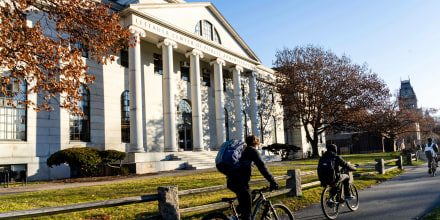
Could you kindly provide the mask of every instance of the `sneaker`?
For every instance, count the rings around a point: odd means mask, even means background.
[[[352,196],[345,196],[344,199],[347,200],[352,200],[356,197]]]

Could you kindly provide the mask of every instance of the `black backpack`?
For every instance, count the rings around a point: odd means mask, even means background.
[[[319,179],[321,183],[321,186],[325,186],[334,184],[336,181],[335,159],[336,158],[321,158],[319,161],[317,171]]]

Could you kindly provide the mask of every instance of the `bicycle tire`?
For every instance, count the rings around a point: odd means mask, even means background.
[[[261,219],[276,220],[294,220],[294,217],[292,213],[288,207],[282,204],[273,204],[272,207],[274,209],[269,210],[266,216],[263,218]]]
[[[326,217],[327,218],[331,220],[336,219],[339,213],[339,207],[340,203],[338,201],[337,196],[338,198],[338,193],[332,194],[331,191],[332,187],[326,187],[323,191],[321,195],[321,207],[323,212]]]
[[[354,198],[351,200],[346,200],[347,207],[352,211],[356,211],[359,207],[359,201],[358,192],[356,186],[354,184],[350,184],[350,188],[349,189],[351,194]]]
[[[222,220],[230,220],[230,218],[228,218],[225,214],[221,213],[213,213],[209,214],[203,217],[202,220],[217,220],[215,219]]]
[[[436,176],[436,164],[435,159],[432,159],[431,164],[431,174],[433,177]]]

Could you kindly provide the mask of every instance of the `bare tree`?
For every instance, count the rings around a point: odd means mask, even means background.
[[[285,117],[287,117],[287,128],[297,128],[303,126],[306,133],[306,138],[311,144],[313,151],[313,156],[318,156],[318,146],[319,136],[331,127],[338,128],[345,126],[350,123],[364,119],[355,117],[358,112],[367,111],[375,106],[380,106],[383,101],[389,99],[390,95],[389,90],[382,80],[365,65],[361,65],[353,64],[349,58],[345,56],[339,57],[330,51],[326,51],[321,48],[310,45],[291,49],[286,48],[276,52],[276,57],[275,66],[277,79],[276,84],[277,91],[281,96],[281,101],[285,111]]]
[[[83,59],[82,54],[87,52],[91,59],[103,64],[114,60],[112,54],[129,45],[132,41],[130,32],[119,24],[120,17],[109,9],[110,5],[91,0],[0,0],[0,52],[1,92],[9,98],[18,95],[9,93],[7,87],[14,83],[18,85],[24,81],[27,85],[27,93],[37,93],[43,97],[42,101],[39,105],[29,100],[23,100],[21,105],[35,106],[35,111],[46,110],[51,110],[50,99],[62,94],[64,98],[60,106],[77,113],[82,111],[75,105],[81,98],[80,86],[93,83],[95,77],[87,73],[88,67]]]

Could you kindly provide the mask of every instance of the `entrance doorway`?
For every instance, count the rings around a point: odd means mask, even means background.
[[[183,100],[179,102],[178,109],[178,116],[179,114],[178,122],[178,139],[179,149],[181,150],[188,151],[192,151],[193,149],[192,134],[192,117],[191,106],[189,102],[185,100]]]

